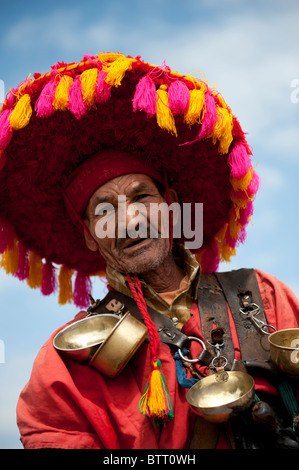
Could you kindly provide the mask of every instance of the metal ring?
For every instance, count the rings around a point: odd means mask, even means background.
[[[217,359],[221,359],[221,358],[225,360],[224,364],[220,366],[217,367],[225,368],[227,366],[228,362],[227,358],[224,356],[217,356],[215,357],[214,357],[211,363],[212,367],[214,367],[216,370],[217,366],[214,365],[214,361]]]
[[[271,333],[267,331],[263,331],[265,330],[263,329],[267,327],[275,331],[277,331],[275,327],[269,324],[264,323],[260,328],[263,333],[267,335],[270,335]]]
[[[190,363],[195,363],[200,361],[199,357],[196,359],[189,359],[182,355],[181,348],[178,348],[178,351],[179,355],[181,358],[183,360]],[[205,343],[200,339],[196,337],[190,336],[187,339],[196,341],[200,343],[204,351],[206,348]]]

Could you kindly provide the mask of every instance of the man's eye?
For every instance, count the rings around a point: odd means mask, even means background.
[[[101,203],[97,205],[95,209],[95,216],[101,216],[106,215],[110,213],[114,212],[114,206],[111,204],[103,203]]]
[[[141,194],[137,195],[136,200],[139,200],[144,199],[152,196],[149,194],[143,193],[145,194]]]

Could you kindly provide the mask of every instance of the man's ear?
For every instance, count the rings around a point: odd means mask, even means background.
[[[84,220],[84,224],[86,225],[86,229],[84,229],[84,234],[86,246],[92,251],[94,252],[98,251],[99,247],[98,245],[90,233],[89,229],[89,225],[87,220]]]

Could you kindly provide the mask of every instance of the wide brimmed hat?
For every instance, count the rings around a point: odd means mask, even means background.
[[[229,261],[239,243],[245,241],[245,228],[253,212],[253,200],[258,188],[259,180],[251,162],[252,153],[238,120],[217,90],[204,81],[174,72],[167,65],[157,66],[145,62],[139,58],[126,57],[117,53],[102,53],[96,56],[85,56],[80,63],[57,63],[46,75],[34,74],[9,93],[1,109],[0,119],[0,242],[1,264],[5,269],[34,288],[40,287],[43,294],[49,295],[59,287],[59,303],[72,302],[79,306],[86,306],[89,302],[88,294],[91,288],[90,277],[105,275],[105,259],[87,249],[80,225],[73,220],[65,204],[64,189],[75,170],[93,155],[105,149],[116,148],[144,160],[163,174],[167,174],[168,183],[177,191],[180,203],[203,202],[203,246],[194,252],[205,272],[217,271],[219,261]]]

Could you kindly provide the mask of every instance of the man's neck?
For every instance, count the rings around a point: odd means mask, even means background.
[[[177,290],[179,287],[181,282],[185,275],[185,273],[175,262],[173,257],[170,253],[162,264],[156,269],[142,274],[141,276],[145,282],[153,288],[157,293],[170,292]]]

